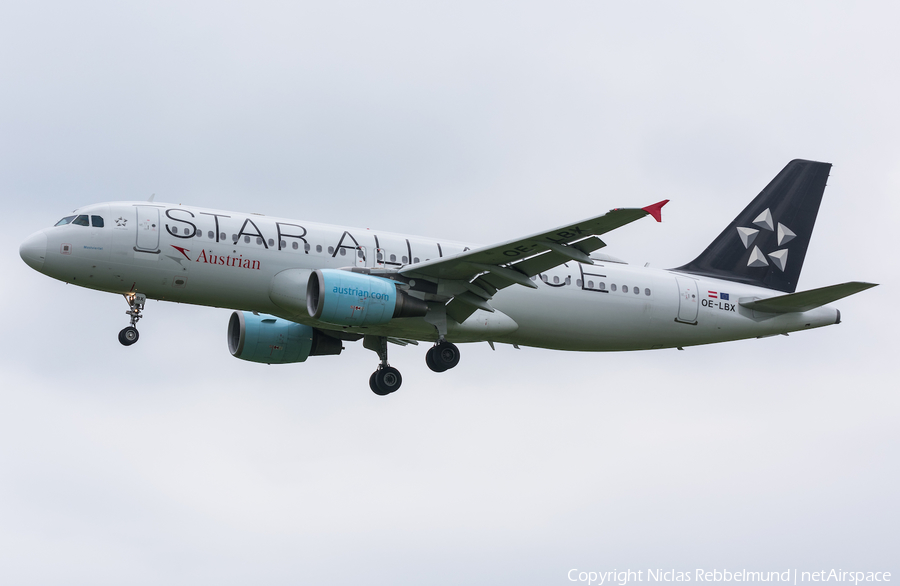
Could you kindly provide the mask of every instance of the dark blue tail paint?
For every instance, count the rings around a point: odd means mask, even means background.
[[[673,270],[755,285],[789,293],[795,292],[830,170],[832,164],[802,160],[792,160],[713,242],[694,261]]]

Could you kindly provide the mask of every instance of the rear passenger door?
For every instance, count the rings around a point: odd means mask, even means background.
[[[697,324],[699,308],[699,300],[698,284],[697,280],[689,277],[681,276],[676,276],[679,292],[679,304],[677,321],[689,324]]]

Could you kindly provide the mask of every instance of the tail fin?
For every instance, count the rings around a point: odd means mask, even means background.
[[[827,163],[799,160],[792,160],[694,261],[673,270],[755,285],[790,293],[795,291],[831,166]]]

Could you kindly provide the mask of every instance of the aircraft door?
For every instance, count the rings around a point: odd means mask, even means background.
[[[688,277],[676,276],[676,279],[679,291],[679,304],[677,321],[690,324],[696,324],[699,311],[699,294],[696,280]]]
[[[151,206],[135,206],[137,217],[137,233],[135,250],[146,252],[159,252],[159,208]]]

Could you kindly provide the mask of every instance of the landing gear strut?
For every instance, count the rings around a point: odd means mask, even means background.
[[[456,345],[441,338],[434,346],[427,351],[426,356],[426,364],[433,372],[443,372],[455,367],[459,363],[460,357],[460,352]]]
[[[139,333],[135,326],[142,316],[142,311],[145,304],[146,298],[145,294],[135,293],[124,294],[124,296],[129,306],[129,310],[125,313],[130,316],[131,325],[125,328],[119,332],[118,337],[120,343],[125,346],[130,346],[139,340]]]
[[[375,351],[378,355],[381,362],[378,368],[370,377],[369,382],[371,390],[376,394],[382,396],[392,393],[399,389],[402,383],[402,377],[399,371],[395,368],[389,366],[387,359],[387,338],[383,336],[371,336],[367,335],[364,339],[363,344],[365,348]]]

